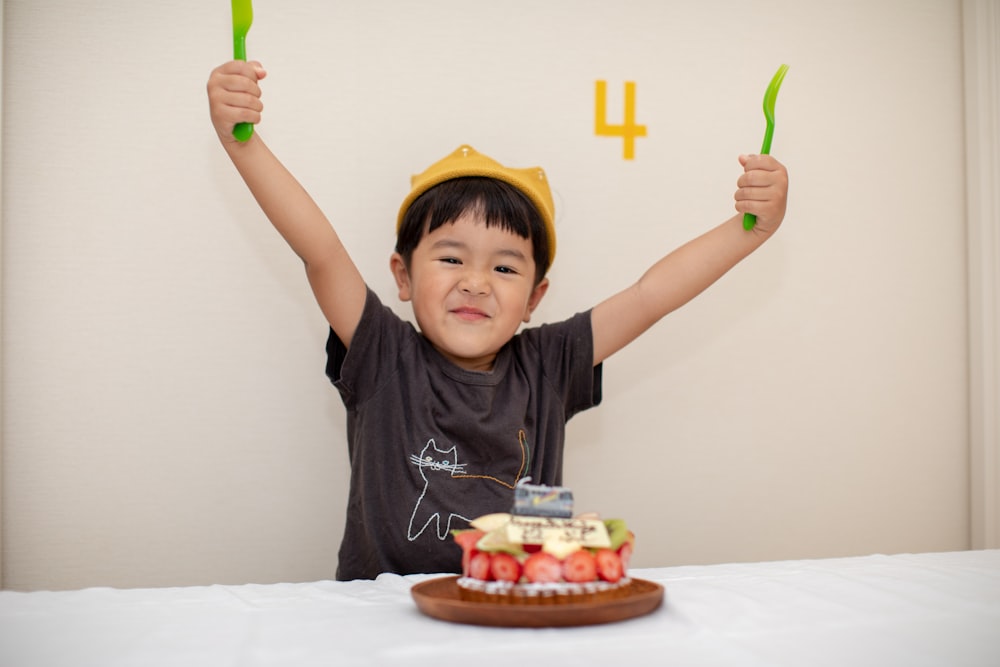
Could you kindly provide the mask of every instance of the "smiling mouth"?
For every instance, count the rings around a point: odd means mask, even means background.
[[[479,309],[471,308],[457,308],[451,311],[454,315],[461,319],[473,321],[474,320],[489,319],[489,315]]]

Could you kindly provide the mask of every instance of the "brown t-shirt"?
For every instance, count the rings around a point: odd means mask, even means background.
[[[379,573],[436,573],[460,571],[461,549],[450,540],[450,530],[467,528],[469,520],[485,514],[510,511],[515,482],[529,476],[534,483],[561,484],[565,423],[575,414],[601,403],[601,366],[593,367],[593,344],[589,310],[561,322],[523,330],[501,349],[491,372],[467,371],[449,362],[410,324],[397,316],[370,291],[349,352],[331,330],[327,345],[327,373],[346,406],[351,477],[345,531],[340,549],[337,579],[375,578]]]

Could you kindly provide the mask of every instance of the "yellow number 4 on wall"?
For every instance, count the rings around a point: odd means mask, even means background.
[[[623,141],[623,158],[627,160],[634,160],[635,148],[635,137],[646,137],[646,126],[635,124],[635,82],[625,82],[624,101],[624,115],[623,122],[619,125],[612,125],[607,123],[607,81],[597,80],[595,90],[595,135],[600,136],[622,137]]]

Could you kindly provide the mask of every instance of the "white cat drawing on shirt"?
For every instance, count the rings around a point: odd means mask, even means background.
[[[426,494],[431,485],[480,483],[497,484],[512,490],[519,479],[524,475],[527,468],[528,450],[526,436],[523,431],[518,431],[518,438],[521,454],[521,465],[515,478],[509,481],[485,474],[469,474],[465,464],[458,461],[457,446],[452,446],[447,449],[441,449],[433,439],[429,440],[419,454],[410,454],[410,462],[418,467],[424,485],[415,503],[408,530],[408,540],[413,541],[422,535],[431,524],[435,524],[433,529],[439,540],[446,540],[451,530],[452,519],[457,518],[467,522],[472,519],[450,511],[446,508],[435,507]]]

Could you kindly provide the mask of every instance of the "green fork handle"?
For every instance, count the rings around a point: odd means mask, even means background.
[[[763,101],[763,107],[766,123],[766,130],[760,154],[767,156],[770,152],[774,129],[774,105],[777,94],[789,66],[783,64],[778,70],[768,86]],[[743,219],[743,228],[748,231],[754,228],[756,221],[756,215],[745,213]]]
[[[236,139],[241,142],[248,141],[253,134],[254,130],[253,124],[242,122],[235,125],[233,130],[233,134]],[[246,35],[238,35],[234,34],[234,59],[246,61]]]
[[[767,121],[766,129],[761,151],[760,155],[768,155],[770,152],[774,130],[774,122]],[[756,223],[756,215],[749,213],[745,213],[743,219],[743,226],[745,230],[752,230]]]

